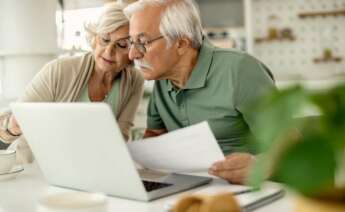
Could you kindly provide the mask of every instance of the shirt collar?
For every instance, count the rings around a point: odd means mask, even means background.
[[[206,85],[206,81],[207,77],[212,61],[214,46],[205,38],[204,37],[202,45],[199,52],[197,62],[191,73],[191,75],[187,82],[186,86],[182,89],[195,89],[204,87]],[[167,87],[169,91],[175,90],[174,89],[174,87],[170,80],[167,80]]]

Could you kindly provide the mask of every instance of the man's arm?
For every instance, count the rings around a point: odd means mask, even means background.
[[[248,110],[252,108],[251,106],[266,95],[270,90],[276,89],[274,83],[273,77],[267,67],[251,56],[245,56],[239,63],[234,75],[234,101],[236,109],[240,112],[254,135],[256,135],[253,121]],[[256,156],[250,153],[233,153],[226,156],[225,160],[214,163],[209,170],[210,174],[220,177],[232,183],[241,184],[245,184],[250,170],[255,162]]]
[[[167,132],[168,132],[165,125],[163,121],[160,113],[156,104],[156,98],[157,98],[161,97],[156,93],[160,93],[156,91],[158,90],[157,86],[158,82],[155,82],[154,86],[149,102],[147,112],[147,127],[144,134],[144,138],[155,137],[163,134]]]
[[[166,133],[168,131],[164,128],[162,129],[146,129],[144,134],[144,138],[155,137]]]

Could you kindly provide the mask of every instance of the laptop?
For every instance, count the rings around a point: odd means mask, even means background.
[[[39,165],[46,179],[51,185],[91,192],[102,192],[112,196],[143,201],[148,201],[186,190],[209,183],[212,178],[173,173],[153,179],[141,178],[132,159],[110,107],[104,103],[12,103],[11,108],[22,130],[23,134],[32,150]]]

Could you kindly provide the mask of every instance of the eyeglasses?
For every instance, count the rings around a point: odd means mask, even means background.
[[[146,46],[153,43],[154,42],[160,39],[164,38],[165,37],[161,35],[161,36],[158,37],[147,41],[139,41],[141,40],[134,42],[136,41],[133,41],[130,37],[129,40],[130,46],[134,46],[134,48],[136,48],[140,53],[145,54],[147,52],[147,48]]]
[[[98,37],[99,45],[103,47],[107,47],[109,45],[113,46],[116,50],[118,49],[124,51],[128,51],[131,45],[129,39],[130,38],[123,38],[112,42],[110,38],[106,35],[99,35]]]

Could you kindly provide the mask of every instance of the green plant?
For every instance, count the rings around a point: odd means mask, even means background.
[[[254,128],[258,150],[262,153],[253,170],[249,180],[250,184],[257,187],[270,175],[272,179],[284,183],[289,187],[309,197],[329,199],[341,201],[345,202],[345,177],[340,173],[344,171],[345,165],[345,86],[339,86],[329,90],[320,92],[311,92],[306,90],[301,87],[296,87],[281,91],[276,91],[259,103],[256,107],[256,114],[252,116],[256,124]],[[318,108],[322,115],[316,118],[295,118],[294,116],[311,107]]]

